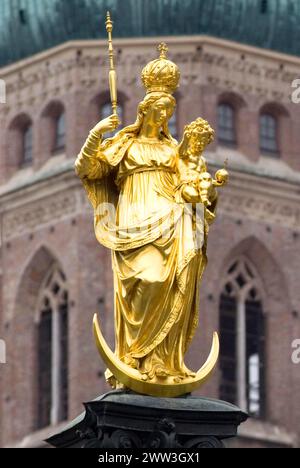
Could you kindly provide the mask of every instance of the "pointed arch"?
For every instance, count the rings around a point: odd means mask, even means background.
[[[222,279],[219,295],[219,307],[221,344],[220,375],[220,397],[237,404],[244,410],[249,412],[253,417],[264,419],[268,416],[267,385],[267,371],[270,367],[269,363],[266,337],[270,334],[269,325],[270,314],[275,314],[272,323],[282,318],[278,313],[278,304],[282,304],[283,297],[289,303],[287,285],[280,267],[265,245],[253,235],[241,241],[228,255],[224,263]]]
[[[50,425],[54,425],[68,418],[68,324],[69,320],[68,313],[68,292],[66,278],[59,265],[55,263],[46,276],[40,291],[38,303],[37,316],[37,355],[38,367],[37,371],[38,379],[38,407],[36,423],[36,428],[41,429]]]
[[[41,245],[34,253],[28,261],[24,269],[19,282],[15,304],[15,315],[27,313],[31,313],[37,309],[37,301],[40,289],[49,271],[55,263],[59,263],[54,253],[53,254],[47,246]]]
[[[32,345],[35,351],[35,358],[32,365],[35,370],[31,376],[36,382],[32,385],[35,390],[34,407],[34,419],[33,423],[34,429],[41,429],[68,419],[68,356],[69,334],[68,327],[69,319],[68,292],[67,279],[60,263],[50,249],[42,245],[29,260],[22,274],[16,299],[15,320],[18,327],[25,320],[32,331]]]
[[[280,266],[265,244],[255,236],[249,236],[238,243],[227,255],[223,264],[222,274],[222,278],[226,275],[227,269],[234,260],[241,257],[247,258],[255,269],[260,279],[262,291],[264,298],[270,297],[274,298],[274,301],[281,301],[283,294],[290,305],[288,286],[284,275]],[[219,294],[224,286],[221,283]]]

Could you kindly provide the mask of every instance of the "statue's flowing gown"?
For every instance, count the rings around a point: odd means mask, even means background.
[[[100,142],[95,135],[90,135],[76,162],[76,171],[83,182],[95,211],[95,230],[98,241],[112,250],[112,260],[114,276],[116,340],[116,353],[120,359],[152,377],[166,368],[169,375],[184,377],[191,374],[184,364],[184,357],[198,324],[198,287],[206,263],[205,244],[205,216],[202,204],[197,217],[195,208],[182,202],[178,188],[177,155],[176,144],[164,137],[160,140],[142,140],[131,134],[122,134],[109,144]]]

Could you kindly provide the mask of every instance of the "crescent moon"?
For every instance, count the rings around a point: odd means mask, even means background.
[[[137,393],[157,397],[164,397],[169,398],[178,397],[194,391],[198,389],[209,379],[215,368],[218,360],[220,348],[218,333],[214,332],[212,346],[208,359],[198,372],[195,377],[189,377],[176,384],[172,378],[163,379],[161,383],[154,382],[150,380],[143,380],[142,375],[138,370],[132,368],[121,361],[112,351],[106,342],[102,333],[97,315],[95,313],[93,321],[93,329],[97,347],[100,354],[105,363],[116,379],[128,388]]]

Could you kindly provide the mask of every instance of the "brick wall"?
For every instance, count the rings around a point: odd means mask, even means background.
[[[106,336],[113,347],[113,289],[110,253],[98,244],[94,236],[92,214],[82,187],[72,171],[72,164],[90,128],[97,120],[98,111],[107,93],[106,44],[92,43],[76,43],[51,51],[0,71],[8,83],[8,104],[0,109],[0,210],[2,218],[1,259],[2,281],[1,292],[3,307],[0,311],[0,337],[7,339],[8,363],[0,369],[0,444],[10,445],[19,441],[34,430],[36,414],[36,365],[37,361],[36,332],[37,305],[40,288],[47,272],[54,262],[58,263],[66,276],[69,294],[70,326],[69,354],[70,418],[74,417],[82,410],[82,402],[94,398],[107,388],[103,378],[104,366],[97,354],[91,332],[92,317],[96,311],[100,311]],[[232,165],[232,184],[222,193],[218,220],[211,230],[208,253],[209,262],[201,290],[200,328],[188,356],[191,368],[198,369],[208,355],[213,331],[219,328],[218,306],[226,271],[232,258],[244,255],[252,262],[259,274],[264,292],[264,310],[267,321],[267,419],[270,424],[277,425],[300,437],[300,406],[297,400],[297,390],[300,384],[300,372],[291,362],[291,341],[300,337],[299,244],[299,183],[295,179],[300,168],[298,149],[300,145],[299,121],[300,107],[290,102],[290,83],[286,77],[296,75],[299,59],[212,40],[198,38],[174,39],[170,40],[171,54],[182,70],[182,86],[178,94],[178,126],[181,132],[185,124],[200,115],[208,119],[213,126],[217,126],[217,104],[224,95],[236,105],[238,141],[237,148],[220,149],[216,141],[210,149],[209,160],[220,164],[220,157],[235,155]],[[153,40],[120,40],[119,85],[125,110],[125,125],[135,121],[137,105],[144,95],[138,78],[142,66],[155,55]],[[280,161],[274,161],[260,156],[258,120],[260,109],[265,105],[276,101],[280,106],[280,135],[282,152]],[[49,110],[55,101],[66,110],[67,132],[66,154],[51,157],[52,122]],[[32,169],[19,170],[18,163],[20,148],[18,131],[25,115],[32,121],[34,128],[34,163]],[[219,371],[202,390],[201,394],[218,397]],[[252,446],[266,443],[250,439],[241,444]],[[283,62],[285,73],[278,71]],[[244,162],[245,171],[237,164]],[[265,164],[268,169],[260,174]]]

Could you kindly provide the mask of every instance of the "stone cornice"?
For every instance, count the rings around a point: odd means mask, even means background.
[[[118,58],[118,68],[120,89],[125,89],[129,86],[140,86],[140,72],[145,63],[154,57],[156,44],[163,39],[169,42],[171,51],[170,56],[182,69],[182,86],[207,84],[242,94],[251,94],[271,100],[291,102],[291,82],[299,76],[300,58],[205,36],[175,37],[158,38],[124,39],[116,40],[115,47],[124,51]],[[7,114],[17,106],[31,106],[37,100],[44,102],[48,97],[60,95],[74,88],[107,88],[107,42],[94,40],[69,42],[0,70],[0,77],[6,80],[7,86],[8,105],[0,107],[0,113]],[[65,75],[63,82],[59,77]],[[101,78],[99,71],[102,67]],[[175,47],[172,55],[172,46]],[[81,54],[77,55],[79,49]]]
[[[249,419],[239,430],[239,435],[241,438],[252,439],[276,445],[297,448],[297,434],[289,431],[284,427],[277,426],[267,422],[253,419]]]
[[[233,51],[239,53],[262,58],[271,61],[279,62],[300,67],[300,57],[273,51],[268,49],[255,47],[227,40],[204,35],[187,36],[178,37],[170,36],[163,36],[152,38],[137,38],[115,39],[114,43],[116,48],[121,47],[137,47],[154,46],[163,41],[167,42],[171,45],[177,46],[184,45],[208,45]],[[13,64],[0,68],[0,74],[2,78],[19,72],[34,64],[48,60],[64,52],[76,49],[82,49],[89,50],[98,49],[98,51],[106,52],[107,46],[107,41],[103,40],[77,40],[75,41],[69,41],[25,59],[19,61]]]
[[[42,187],[49,187],[51,184],[55,191],[60,190],[60,183],[64,183],[66,178],[73,178],[74,183],[78,184],[78,179],[75,175],[74,168],[74,160],[69,159],[47,171],[44,171],[44,168],[37,172],[24,176],[24,174],[20,180],[14,178],[5,185],[0,186],[0,204],[6,203],[9,200],[14,200],[23,199],[24,194],[35,192],[37,189],[41,194]],[[55,180],[55,184],[53,184],[53,180]]]
[[[74,161],[70,159],[59,165],[57,165],[53,171],[42,172],[30,176],[19,184],[11,184],[10,182],[5,186],[1,186],[0,199],[0,213],[7,210],[2,207],[8,207],[21,206],[25,203],[30,203],[31,199],[44,198],[44,193],[56,193],[66,188],[66,184],[71,185],[73,188],[81,186],[80,181],[76,176],[74,170]],[[290,180],[283,178],[259,174],[250,163],[247,170],[231,164],[230,170],[231,178],[231,182],[229,186],[233,186],[238,189],[250,191],[252,190],[265,196],[271,195],[273,197],[286,200],[291,202],[300,200],[300,185],[298,180]],[[210,153],[208,159],[210,170],[211,172],[223,166],[214,156],[214,153]]]
[[[75,217],[90,210],[89,203],[80,182],[74,175],[73,169],[64,172],[60,175],[55,175],[55,185],[52,178],[38,181],[34,184],[6,194],[0,198],[0,214],[3,224],[2,233],[4,242],[48,225],[51,225],[69,217]],[[271,224],[275,223],[284,227],[296,230],[300,228],[300,193],[298,184],[291,184],[285,181],[277,181],[231,170],[231,180],[229,186],[221,190],[220,205],[220,214],[238,219],[252,219],[256,221]],[[211,170],[217,169],[217,166],[210,165]]]
[[[71,170],[55,176],[55,184],[52,177],[35,183],[19,190],[15,190],[0,197],[0,217],[2,220],[2,241],[4,242],[22,235],[50,225],[56,224],[61,220],[75,218],[79,215],[90,210],[92,221],[92,210],[89,204],[79,179],[75,177],[74,170]]]

